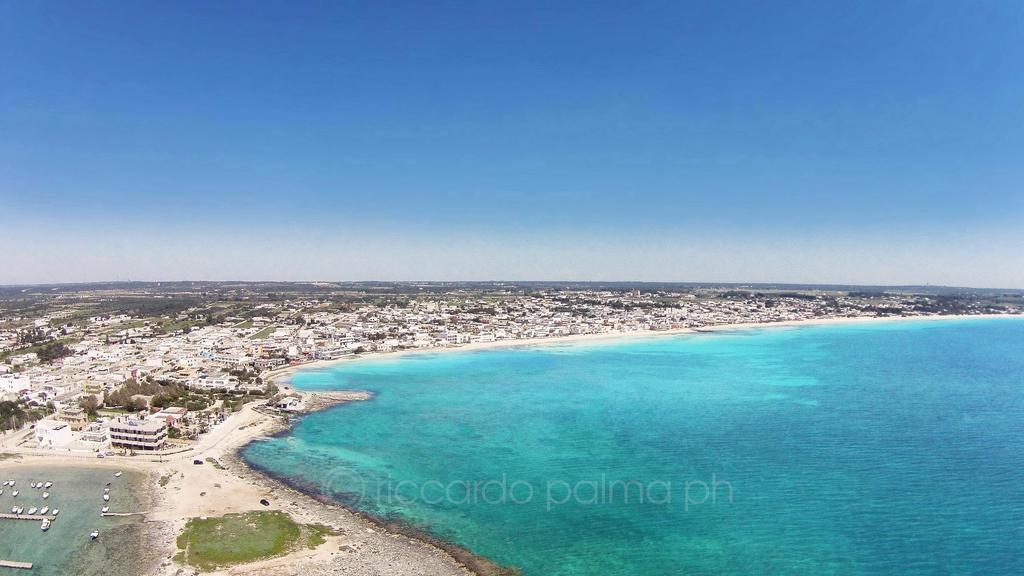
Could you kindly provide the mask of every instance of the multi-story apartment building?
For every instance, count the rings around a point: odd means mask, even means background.
[[[111,423],[109,427],[110,442],[112,446],[147,451],[158,450],[163,447],[167,436],[167,425],[165,421],[159,420],[118,419]]]

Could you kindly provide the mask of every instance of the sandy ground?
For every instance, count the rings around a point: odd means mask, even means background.
[[[472,574],[445,551],[418,540],[388,532],[369,520],[340,507],[316,501],[250,469],[236,455],[237,450],[254,439],[274,433],[287,427],[284,417],[262,412],[251,403],[219,425],[189,451],[167,456],[111,456],[101,459],[90,453],[72,454],[15,447],[22,434],[9,434],[0,441],[0,447],[11,457],[0,462],[0,469],[36,466],[104,467],[113,470],[133,470],[147,475],[154,502],[144,517],[155,537],[151,545],[163,549],[159,555],[164,559],[155,574],[180,576],[197,573],[192,569],[174,564],[170,558],[177,552],[174,540],[189,518],[212,516],[256,510],[283,510],[299,522],[328,524],[340,533],[314,550],[302,550],[286,556],[217,572],[226,575],[297,575],[333,574],[388,575],[409,574],[447,576]],[[368,393],[355,392],[307,395],[307,404],[316,407],[369,398]],[[261,498],[270,501],[270,507],[259,504]],[[208,462],[207,458],[217,459],[221,467]],[[193,464],[196,459],[203,460],[204,464]]]
[[[467,352],[491,349],[597,342],[635,338],[641,338],[772,327],[794,327],[830,324],[848,324],[911,321],[944,320],[974,318],[1013,318],[1021,315],[993,314],[979,315],[955,315],[821,318],[771,322],[755,322],[712,325],[695,328],[685,328],[666,330],[651,330],[558,336],[522,339],[499,340],[493,342],[465,344],[456,346],[387,352],[372,352],[331,360],[321,360],[289,365],[265,373],[264,378],[275,382],[284,389],[289,389],[289,378],[297,372],[321,369],[350,362],[424,354]]]
[[[99,459],[89,452],[72,454],[18,447],[27,430],[0,436],[0,450],[14,457],[0,461],[0,468],[41,465],[52,466],[96,466],[147,473],[154,495],[152,509],[146,511],[146,523],[156,525],[153,547],[163,548],[160,575],[193,575],[193,569],[176,565],[170,559],[176,551],[174,539],[189,518],[268,509],[285,511],[301,522],[327,524],[340,532],[315,550],[301,550],[290,555],[218,572],[223,575],[300,575],[341,574],[366,575],[468,575],[473,573],[446,551],[423,541],[394,533],[339,506],[323,503],[293,490],[247,467],[236,455],[238,449],[253,440],[284,429],[287,425],[285,417],[264,412],[251,403],[222,423],[189,450],[165,456],[115,456]],[[464,345],[456,348],[423,350],[410,353],[430,353],[576,342],[776,326],[798,326],[829,323],[849,323],[952,318],[944,317],[822,319],[763,324],[733,324],[694,329],[571,336]],[[294,372],[362,359],[399,356],[410,352],[364,354],[355,358],[286,367],[265,375],[283,384]],[[320,394],[305,393],[307,406],[315,410],[328,405],[369,398],[365,392],[354,391]],[[259,503],[263,497],[272,503],[267,508]],[[206,461],[207,457],[218,460],[220,467]],[[197,459],[205,461],[201,466],[192,462]]]

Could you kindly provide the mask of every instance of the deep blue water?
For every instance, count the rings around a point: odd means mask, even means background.
[[[1024,319],[977,319],[758,329],[726,333],[376,359],[299,374],[294,381],[302,389],[367,389],[378,393],[373,400],[341,406],[306,417],[288,435],[249,445],[244,457],[273,474],[311,486],[377,514],[400,518],[503,564],[521,567],[527,576],[572,575],[930,574],[1024,574]]]

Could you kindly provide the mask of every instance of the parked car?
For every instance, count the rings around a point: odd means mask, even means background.
[[[200,465],[204,464],[203,460],[199,459],[195,459],[193,462],[194,465]]]

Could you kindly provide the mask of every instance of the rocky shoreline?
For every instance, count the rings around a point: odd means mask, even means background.
[[[302,487],[274,477],[244,461],[240,451],[251,442],[286,432],[305,414],[323,410],[343,403],[370,400],[374,394],[365,391],[291,392],[302,397],[303,408],[294,414],[284,415],[250,406],[251,421],[239,427],[241,439],[222,445],[220,453],[203,455],[215,456],[215,463],[194,466],[184,459],[179,465],[150,470],[148,479],[154,495],[153,509],[172,506],[174,499],[197,498],[185,495],[183,485],[196,483],[187,474],[217,472],[212,490],[229,490],[233,498],[243,500],[221,511],[214,500],[169,519],[158,514],[148,515],[140,530],[140,536],[145,542],[147,573],[165,576],[192,576],[200,573],[195,569],[175,562],[176,538],[188,517],[199,515],[217,516],[225,512],[268,509],[285,511],[299,523],[328,525],[336,533],[314,550],[301,549],[284,556],[224,569],[213,573],[218,575],[287,576],[365,575],[480,576],[514,576],[519,570],[503,568],[470,552],[403,524],[372,516],[339,503],[320,493],[316,487]],[[198,494],[200,503],[217,495],[204,492]],[[262,506],[259,501],[264,498],[271,502],[269,507]]]

